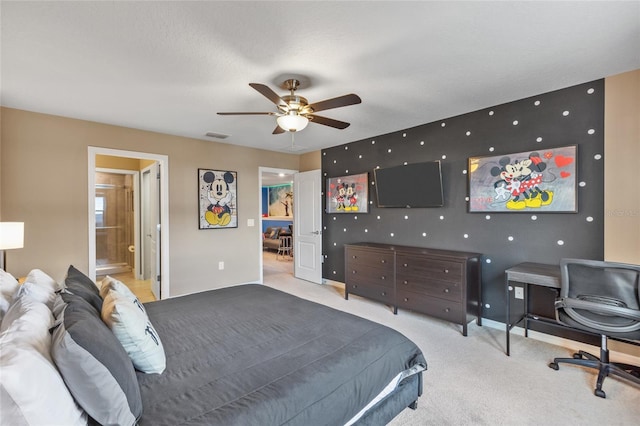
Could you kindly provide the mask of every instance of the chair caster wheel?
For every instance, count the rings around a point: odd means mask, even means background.
[[[600,389],[596,389],[594,392],[594,395],[599,397],[602,398],[606,398],[606,393]]]
[[[557,371],[558,369],[559,371],[559,365],[557,363],[553,362],[552,362],[548,364],[548,367]]]

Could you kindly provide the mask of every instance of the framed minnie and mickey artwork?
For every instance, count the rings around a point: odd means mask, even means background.
[[[368,173],[363,173],[359,174],[330,178],[327,179],[326,190],[326,213],[368,213],[369,202],[368,193]]]
[[[532,213],[536,212],[577,213],[577,145],[563,147],[535,150],[496,156],[470,157],[468,163],[469,201],[468,199],[469,212],[517,212]]]

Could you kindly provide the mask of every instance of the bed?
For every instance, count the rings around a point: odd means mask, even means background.
[[[134,393],[138,391],[142,407],[129,403],[139,425],[384,425],[407,407],[415,408],[422,391],[422,373],[426,368],[426,362],[419,348],[402,334],[385,326],[259,284],[246,284],[143,304],[147,317],[161,343],[166,366],[160,374],[149,374],[135,370],[134,383],[116,377],[120,387]],[[67,380],[77,380],[79,362],[64,350],[65,344],[54,326],[52,345],[64,348],[52,351],[52,356],[80,408],[97,402],[81,400],[88,395],[95,399],[94,393]],[[54,307],[55,321],[73,331],[74,323],[66,318],[81,310],[85,318],[93,308],[79,298],[80,289],[67,286],[62,292],[67,308]],[[102,349],[93,351],[94,355],[107,370],[119,369],[126,361],[117,361],[116,367],[108,366],[114,356],[104,356]],[[88,341],[105,340],[108,336],[97,338],[98,323],[86,327]],[[103,414],[87,410],[89,422]],[[73,339],[82,345],[82,338],[76,334]],[[115,411],[112,407],[102,405],[105,411]],[[78,306],[75,311],[68,306],[74,303]]]

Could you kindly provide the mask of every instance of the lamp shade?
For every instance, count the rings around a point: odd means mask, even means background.
[[[277,118],[277,123],[279,127],[286,131],[294,132],[299,131],[305,128],[309,122],[308,118],[298,114],[294,111],[290,111],[288,114],[281,116]]]
[[[24,222],[0,222],[0,250],[15,249],[24,247]]]

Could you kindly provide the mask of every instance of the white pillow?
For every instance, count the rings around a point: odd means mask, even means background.
[[[18,298],[12,305],[3,321],[10,318],[0,336],[0,407],[2,414],[2,424],[57,425],[87,425],[87,415],[76,404],[57,369],[52,362],[50,356],[51,335],[48,331],[53,323],[52,313],[45,305],[29,298]]]
[[[116,279],[107,275],[101,282],[100,289],[100,295],[104,300],[109,291],[114,291],[126,297],[139,307],[142,311],[146,313],[146,311],[143,305],[135,295],[128,287],[127,285]]]
[[[7,272],[0,268],[0,322],[8,310],[8,309],[13,299],[14,295],[17,291],[19,287],[19,283],[11,274]]]
[[[145,373],[162,373],[166,366],[166,359],[163,347],[159,337],[144,311],[135,303],[127,297],[112,290],[107,293],[103,303],[102,312],[102,319],[112,331],[120,342],[131,359],[135,368]]]
[[[27,276],[24,283],[20,287],[15,297],[21,297],[25,296],[46,304],[49,309],[52,309],[56,297],[55,292],[61,289],[61,287],[55,280],[39,269],[33,269]]]

